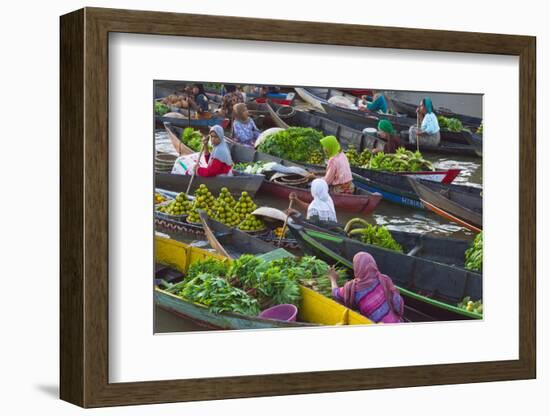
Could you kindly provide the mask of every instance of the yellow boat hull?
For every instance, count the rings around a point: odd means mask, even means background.
[[[187,301],[158,287],[155,287],[155,303],[162,308],[210,328],[239,329],[277,328],[329,325],[364,325],[373,323],[369,319],[354,311],[308,288],[301,286],[302,299],[298,309],[298,322],[291,322],[277,321],[228,313],[215,314],[209,311],[205,306]],[[208,258],[215,258],[222,261],[232,262],[231,260],[214,253],[173,240],[157,236],[155,248],[156,262],[168,266],[185,274],[192,263]]]

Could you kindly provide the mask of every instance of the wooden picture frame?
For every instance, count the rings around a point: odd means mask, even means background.
[[[61,107],[61,158],[60,335],[60,395],[62,399],[83,407],[93,407],[327,392],[536,378],[536,257],[536,130],[536,38],[526,36],[443,31],[200,15],[91,8],[85,8],[60,17]],[[519,269],[519,360],[300,373],[127,383],[108,383],[108,39],[110,32],[339,45],[507,55],[518,56],[520,69],[520,144],[520,193],[519,222],[520,238]],[[213,25],[219,29],[213,35],[210,29]]]

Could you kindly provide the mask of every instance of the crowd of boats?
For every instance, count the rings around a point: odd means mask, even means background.
[[[472,245],[472,239],[461,239],[400,231],[390,232],[403,249],[403,253],[390,250],[353,238],[343,224],[308,219],[305,215],[294,215],[269,207],[260,207],[252,213],[264,221],[266,228],[260,232],[248,232],[223,224],[200,211],[200,223],[191,223],[183,216],[173,216],[155,210],[156,246],[155,304],[177,315],[210,328],[236,329],[275,328],[292,326],[367,324],[376,322],[348,305],[301,286],[301,299],[296,319],[289,320],[247,316],[230,312],[214,313],[206,306],[183,299],[175,289],[192,264],[206,258],[235,259],[244,254],[275,258],[293,255],[312,255],[331,264],[349,269],[353,278],[353,258],[357,253],[366,252],[373,257],[380,272],[390,277],[404,301],[403,321],[412,322],[472,319],[480,319],[483,315],[458,306],[464,299],[482,300],[482,271],[466,270],[464,253]],[[173,147],[170,153],[157,152],[155,162],[155,191],[170,200],[183,192],[190,196],[204,184],[212,194],[218,194],[225,188],[235,196],[245,192],[251,196],[266,194],[284,201],[297,198],[309,204],[313,198],[309,187],[312,178],[323,176],[326,166],[288,160],[262,152],[234,137],[234,119],[223,108],[227,92],[223,85],[201,86],[200,100],[190,101],[185,105],[171,106],[167,96],[175,100],[186,92],[184,83],[158,82],[155,87],[155,103],[163,103],[168,110],[154,115],[156,129],[165,131]],[[344,151],[351,146],[359,152],[368,149],[374,152],[384,150],[388,139],[376,133],[381,120],[389,120],[402,139],[402,147],[428,154],[464,155],[481,158],[482,136],[479,129],[483,120],[471,116],[451,113],[447,110],[434,111],[459,120],[465,128],[460,131],[441,130],[439,144],[411,143],[408,139],[410,126],[418,125],[417,104],[388,100],[391,111],[377,112],[359,108],[362,101],[373,92],[319,88],[281,88],[274,91],[269,88],[255,87],[241,89],[233,87],[231,93],[241,93],[248,112],[263,136],[292,127],[312,128],[327,136],[335,136]],[[426,170],[411,172],[391,172],[356,166],[351,168],[354,188],[352,193],[329,193],[336,212],[352,213],[359,218],[368,218],[382,201],[419,210],[428,210],[475,233],[482,232],[482,188],[452,183],[460,173],[458,168]],[[197,151],[181,141],[185,128],[193,127],[207,136],[213,126],[222,126],[233,164],[271,162],[277,168],[256,174],[233,170],[230,175],[202,176],[193,171],[188,174],[175,174],[173,167],[179,157],[197,155]],[[191,244],[191,239],[205,242]],[[191,90],[187,96],[195,98]]]

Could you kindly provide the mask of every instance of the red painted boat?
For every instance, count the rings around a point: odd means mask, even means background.
[[[382,195],[378,193],[373,193],[357,188],[355,194],[339,194],[331,193],[330,195],[337,211],[341,210],[343,211],[365,215],[372,213],[381,201]],[[295,192],[300,200],[310,203],[313,199],[308,189],[272,182],[265,179],[260,188],[260,191],[287,200],[291,192]]]
[[[290,106],[292,104],[293,100],[284,99],[278,98],[272,98],[260,97],[255,99],[256,104],[265,104],[268,100],[271,102],[277,103],[277,104]]]

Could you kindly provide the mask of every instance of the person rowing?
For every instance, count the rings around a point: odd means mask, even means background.
[[[417,116],[419,120],[420,126],[414,125],[409,128],[409,142],[416,145],[417,141],[421,145],[439,146],[440,142],[440,129],[438,121],[433,109],[433,105],[431,99],[425,96],[421,101],[417,110]]]
[[[295,192],[291,192],[289,195],[289,199],[291,203],[296,205],[307,212],[306,217],[307,220],[314,220],[324,222],[328,222],[337,223],[336,212],[333,201],[329,194],[329,187],[324,179],[319,178],[312,181],[310,190],[313,200],[310,204],[299,199]],[[299,211],[292,208],[286,211],[288,215],[299,215]]]

